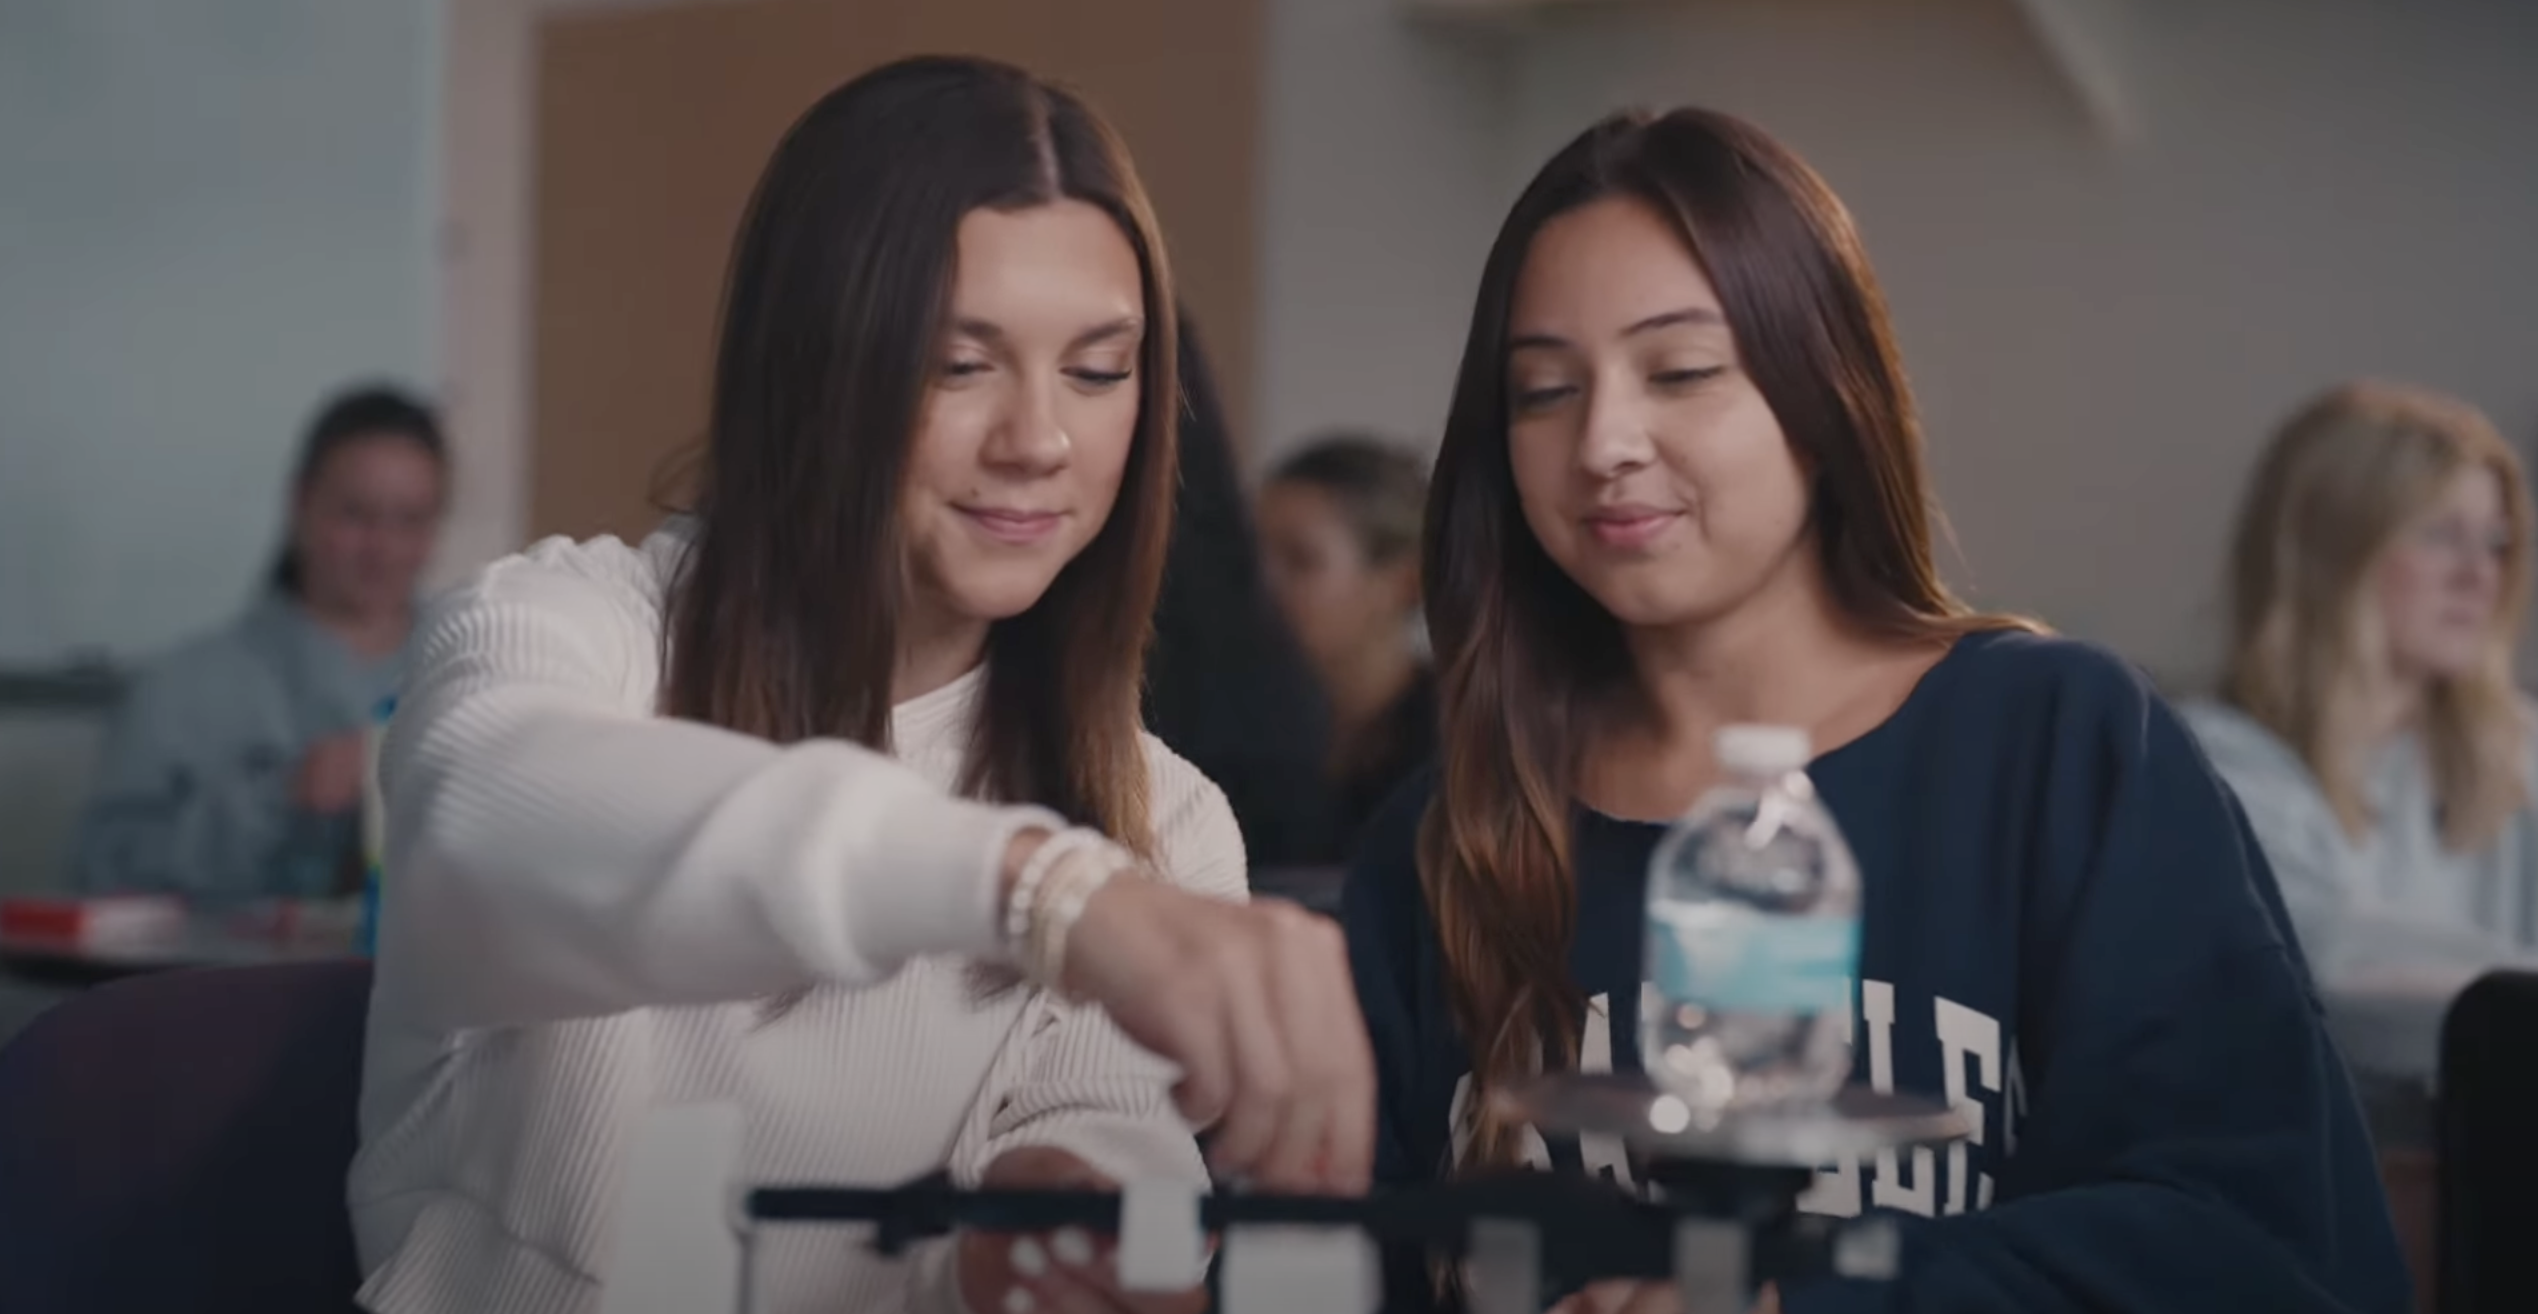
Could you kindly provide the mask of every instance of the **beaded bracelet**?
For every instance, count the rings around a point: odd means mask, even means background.
[[[1096,845],[1073,849],[1049,870],[1034,906],[1023,961],[1025,975],[1044,988],[1065,995],[1063,981],[1068,939],[1093,895],[1119,873],[1131,869],[1134,860],[1124,849],[1106,840]]]
[[[1041,888],[1052,870],[1069,854],[1109,843],[1095,831],[1073,826],[1049,835],[1027,859],[1015,879],[1007,899],[1003,921],[1003,942],[1007,952],[1015,957],[1018,965],[1023,966]]]

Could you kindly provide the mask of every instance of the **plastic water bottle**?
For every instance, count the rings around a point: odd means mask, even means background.
[[[1646,978],[1654,988],[1643,1006],[1640,1041],[1644,1068],[1657,1087],[1680,1098],[1704,1124],[1725,1113],[1827,1099],[1843,1085],[1850,1070],[1848,1021],[1858,969],[1860,885],[1855,859],[1805,773],[1811,745],[1803,729],[1738,724],[1718,733],[1716,754],[1726,777],[1670,828],[1652,855],[1646,897]]]
[[[384,802],[378,779],[378,762],[381,740],[397,703],[393,694],[376,703],[371,720],[364,733],[364,782],[361,813],[361,838],[364,875],[359,922],[356,931],[356,951],[365,956],[375,954],[378,910],[384,851]]]

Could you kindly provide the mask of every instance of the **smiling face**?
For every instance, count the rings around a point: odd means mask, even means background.
[[[1808,517],[1807,482],[1776,417],[1745,370],[1716,292],[1684,243],[1659,215],[1637,200],[1609,197],[1549,221],[1535,238],[1516,284],[1509,319],[1509,456],[1525,519],[1549,557],[1628,627],[1665,627],[1704,622],[1729,612],[1779,578],[1804,544]]]
[[[297,494],[292,526],[303,601],[322,614],[363,621],[402,615],[413,603],[419,579],[434,546],[444,503],[445,473],[441,459],[422,444],[398,433],[384,432],[351,438],[325,455]]]
[[[961,221],[950,311],[922,412],[901,499],[914,625],[931,634],[978,628],[1030,609],[1067,564],[1099,533],[1117,497],[1139,418],[1138,371],[1144,334],[1142,273],[1135,252],[1109,215],[1088,203],[1066,200],[1018,211],[974,210]]]

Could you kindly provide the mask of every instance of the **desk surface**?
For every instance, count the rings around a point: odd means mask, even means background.
[[[285,905],[282,910],[190,914],[166,932],[85,939],[39,934],[0,935],[0,971],[29,982],[50,985],[83,985],[143,973],[202,967],[247,965],[339,957],[352,953],[357,914],[354,908],[322,905]]]

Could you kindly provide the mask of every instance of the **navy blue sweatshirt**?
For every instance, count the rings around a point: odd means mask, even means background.
[[[2228,1314],[2406,1310],[2411,1292],[2349,1077],[2329,1040],[2271,876],[2238,808],[2176,716],[2129,666],[2090,646],[2018,632],[1963,638],[1883,725],[1815,760],[1809,775],[1858,855],[1866,893],[1854,1057],[1859,1081],[1958,1101],[1978,1130],[1968,1143],[1827,1168],[1802,1205],[1819,1213],[1885,1210],[1904,1219],[1904,1273],[1888,1284],[1822,1279],[1781,1293],[1786,1314]],[[1451,1018],[1438,941],[1415,869],[1414,837],[1433,785],[1424,775],[1398,795],[1370,831],[1346,891],[1343,920],[1381,1078],[1379,1182],[1429,1181],[1445,1172],[1469,1056]],[[1579,810],[1575,843],[1577,911],[1569,971],[1587,1006],[1581,1067],[1636,1069],[1644,871],[1662,827]],[[1530,1153],[1552,1167],[1626,1175],[1616,1148],[1550,1138]],[[1430,1303],[1415,1265],[1394,1264],[1387,1309],[1402,1314]]]

